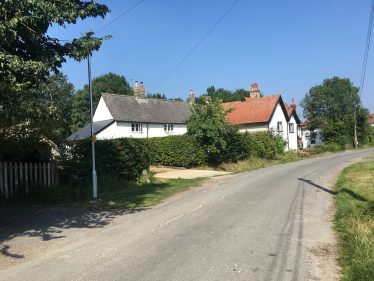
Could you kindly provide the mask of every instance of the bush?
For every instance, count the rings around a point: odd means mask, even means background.
[[[197,142],[195,137],[188,135],[182,135],[178,136],[173,136],[158,138],[152,138],[145,140],[148,144],[151,158],[151,163],[157,165],[161,165],[183,167],[189,167],[201,165],[205,164],[207,160],[207,157],[202,147]]]
[[[250,146],[251,155],[256,157],[270,159],[276,159],[279,155],[283,155],[286,143],[281,136],[277,135],[270,131],[265,131],[263,132],[257,132],[253,134],[249,135],[249,140],[248,142]]]
[[[343,150],[342,149],[342,147],[336,143],[332,142],[327,144],[326,145],[326,150],[331,152],[335,152]]]
[[[95,145],[96,157],[96,168],[98,176],[111,176],[123,178],[127,180],[135,180],[141,175],[143,170],[149,167],[151,158],[147,143],[143,140],[127,138],[122,139],[104,140],[96,141]],[[69,179],[74,179],[82,182],[90,179],[91,169],[92,165],[91,158],[91,143],[88,139],[83,141],[75,142],[67,152],[62,162],[63,172]]]

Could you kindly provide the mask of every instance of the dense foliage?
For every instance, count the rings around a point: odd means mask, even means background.
[[[227,89],[220,88],[216,89],[214,86],[210,86],[212,87],[207,88],[207,92],[198,98],[196,100],[197,103],[204,103],[207,97],[214,102],[215,101],[222,100],[220,101],[226,102],[239,101],[246,97],[250,97],[250,93],[248,90],[242,89],[238,89],[234,91],[227,90]]]
[[[332,142],[336,143],[342,147],[347,144],[354,144],[354,127],[355,119],[354,117],[355,111],[357,116],[357,125],[358,139],[359,143],[365,142],[368,130],[367,118],[368,114],[367,109],[363,108],[358,93],[359,89],[353,85],[349,79],[345,79],[335,77],[324,80],[322,85],[318,85],[311,88],[302,101],[302,105],[304,109],[304,116],[308,121],[311,129],[320,128],[323,136],[327,143]]]
[[[150,164],[150,154],[147,143],[143,139],[122,138],[124,139],[104,140],[99,140],[95,142],[96,154],[96,168],[98,177],[100,176],[113,177],[118,177],[129,180],[137,179],[142,173],[143,170],[148,168]],[[91,167],[92,167],[91,156],[91,142],[88,140],[68,144],[71,148],[66,153],[62,162],[64,169],[63,174],[67,176],[67,178],[82,181],[86,181],[90,179]]]
[[[192,114],[187,125],[188,134],[194,136],[198,142],[202,147],[207,155],[209,164],[217,164],[223,161],[222,156],[228,144],[228,140],[233,134],[237,133],[237,128],[227,122],[225,118],[226,113],[223,109],[220,100],[214,101],[209,101],[206,98],[202,104],[196,103],[193,107]]]
[[[173,166],[182,167],[189,167],[201,165],[205,164],[207,157],[202,147],[201,147],[193,136],[185,135],[179,136],[172,136],[160,138],[153,138],[147,139],[151,156],[151,160],[152,164],[159,165]]]
[[[39,119],[32,114],[35,112],[22,110],[28,108],[33,102],[37,105],[43,102],[43,95],[40,91],[50,72],[57,72],[68,57],[80,60],[94,50],[98,50],[102,42],[103,38],[76,38],[71,41],[66,41],[48,36],[48,30],[51,25],[63,27],[67,24],[74,24],[79,20],[94,17],[104,17],[109,11],[108,7],[91,1],[70,0],[56,1],[40,0],[36,1],[16,0],[6,0],[0,2],[0,46],[0,100],[4,110],[1,127],[26,121],[31,122]]]
[[[111,93],[123,95],[133,95],[133,91],[131,87],[124,76],[112,73],[107,73],[96,78],[92,80],[93,98],[93,105],[94,109],[95,109],[100,99],[102,93]],[[76,131],[85,126],[89,122],[90,118],[90,113],[89,90],[88,85],[85,85],[82,90],[78,90],[73,99],[72,106],[72,114],[71,131]]]
[[[52,159],[52,147],[50,141],[42,134],[40,130],[34,129],[26,125],[16,125],[11,127],[0,129],[0,161],[13,162],[31,162],[48,161]]]

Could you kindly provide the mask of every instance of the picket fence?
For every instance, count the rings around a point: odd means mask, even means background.
[[[40,162],[36,163],[14,162],[0,162],[0,197],[7,199],[14,198],[20,196],[28,195],[33,190],[42,190],[48,188],[53,188],[58,186],[58,171],[56,162]]]

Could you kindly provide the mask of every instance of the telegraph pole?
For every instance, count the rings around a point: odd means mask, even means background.
[[[93,124],[93,96],[92,92],[91,71],[91,54],[89,54],[87,59],[88,61],[88,79],[89,85],[90,105],[90,125],[91,137],[92,157],[92,186],[93,190],[92,191],[92,195],[94,200],[97,199],[97,176],[96,172],[95,153],[95,140]],[[86,33],[86,37],[89,38],[94,34],[91,30],[87,32]]]

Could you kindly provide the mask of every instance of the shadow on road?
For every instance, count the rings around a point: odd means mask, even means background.
[[[349,195],[353,198],[360,201],[364,202],[368,202],[369,201],[365,198],[357,194],[351,190],[346,188],[343,188],[341,189],[337,192],[330,189],[317,184],[310,180],[302,178],[298,178],[298,180],[302,181],[310,185],[323,191],[333,195],[337,195],[339,193],[345,193]]]
[[[21,259],[25,257],[23,255],[13,254],[9,251],[9,246],[6,242],[17,237],[37,237],[44,241],[48,241],[54,239],[59,239],[65,237],[62,231],[72,228],[101,228],[108,224],[117,216],[125,214],[138,212],[144,210],[143,208],[133,209],[120,209],[106,210],[83,208],[45,208],[35,207],[17,203],[0,202],[0,255]]]

